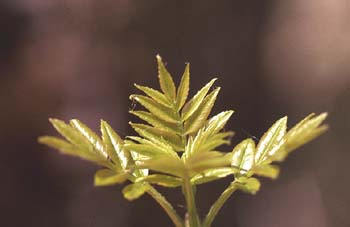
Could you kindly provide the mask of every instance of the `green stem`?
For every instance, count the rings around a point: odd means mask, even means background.
[[[193,189],[188,176],[183,179],[184,183],[184,193],[186,201],[187,209],[187,214],[188,222],[190,227],[200,227],[200,225],[199,216],[198,216],[196,207],[194,194]]]
[[[159,193],[155,188],[150,185],[149,186],[147,192],[152,198],[156,200],[159,204],[165,211],[168,215],[176,227],[184,227],[183,221],[182,220],[178,215],[175,210],[172,206],[166,199],[166,198]]]
[[[232,182],[220,196],[211,207],[206,217],[204,222],[203,227],[210,227],[213,221],[220,210],[229,197],[237,190],[237,187],[235,182]]]

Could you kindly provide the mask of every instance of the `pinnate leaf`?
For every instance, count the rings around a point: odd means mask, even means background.
[[[317,116],[313,114],[311,114],[304,119],[291,129],[290,129],[286,135],[286,151],[287,153],[295,149],[312,140],[318,136],[322,134],[328,129],[328,125],[321,125],[324,120],[326,119],[327,115],[327,113],[323,113]]]

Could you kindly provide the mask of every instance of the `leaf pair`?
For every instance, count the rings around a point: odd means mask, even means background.
[[[56,137],[48,136],[44,136],[39,138],[39,142],[50,146],[57,149],[63,153],[75,156],[106,166],[111,166],[110,162],[108,159],[108,154],[106,148],[103,144],[102,140],[86,126],[82,123],[75,119],[70,121],[70,124],[67,124],[60,120],[56,119],[50,119],[50,121],[55,128],[66,140],[61,139]]]
[[[284,117],[274,123],[271,127],[262,137],[257,146],[255,146],[255,142],[251,139],[247,139],[238,144],[232,151],[232,156],[231,165],[239,170],[235,175],[238,182],[242,181],[243,178],[245,182],[253,175],[258,175],[275,179],[279,172],[279,168],[271,163],[276,161],[279,162],[283,160],[291,151],[311,140],[322,133],[327,129],[327,126],[320,126],[326,117],[327,114],[324,113],[317,116],[313,114],[308,116],[290,130],[287,133],[287,117]],[[242,189],[254,193],[257,191],[258,187],[253,187],[253,190]],[[253,185],[257,186],[257,180],[254,180]]]
[[[129,179],[129,180],[134,181],[139,177],[143,177],[145,176],[141,170],[136,169],[132,155],[129,151],[123,148],[123,141],[106,121],[101,120],[101,138],[98,136],[89,128],[84,124],[78,120],[74,119],[70,121],[69,125],[60,120],[56,119],[50,119],[50,121],[55,128],[66,140],[51,136],[44,136],[39,138],[39,142],[59,150],[65,154],[76,156],[103,166],[106,167],[97,171],[94,178],[94,182],[95,186],[105,186],[122,183]]]

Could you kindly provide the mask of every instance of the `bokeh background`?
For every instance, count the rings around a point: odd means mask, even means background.
[[[288,114],[290,126],[311,112],[329,111],[330,130],[319,139],[293,153],[282,166],[282,174],[277,181],[263,180],[262,190],[255,196],[238,193],[231,198],[217,218],[214,226],[253,227],[350,227],[350,132],[350,2],[346,0],[233,1],[229,0],[210,1],[188,0],[169,1],[155,0],[141,1],[129,0],[0,0],[0,139],[1,147],[0,226],[61,227],[171,226],[171,222],[155,202],[146,196],[132,203],[125,201],[120,192],[121,186],[93,188],[93,175],[97,167],[81,160],[61,155],[36,143],[36,137],[45,134],[56,134],[47,120],[50,116],[63,119],[78,118],[97,131],[100,118],[107,120],[122,136],[134,133],[128,127],[130,103],[128,95],[135,91],[134,82],[158,88],[155,55],[160,53],[178,83],[186,62],[191,62],[192,92],[197,90],[214,76],[220,77],[217,86],[223,86],[214,113],[228,108],[237,110],[227,127],[235,131],[234,143],[246,137],[259,137],[278,118]],[[228,182],[215,182],[198,188],[200,212],[203,216]],[[184,202],[180,194],[172,194],[172,190],[165,190],[180,213],[184,211]]]

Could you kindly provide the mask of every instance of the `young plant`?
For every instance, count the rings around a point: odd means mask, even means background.
[[[272,163],[283,161],[290,152],[315,138],[327,130],[327,126],[322,124],[326,117],[326,113],[318,115],[310,114],[287,132],[287,117],[283,117],[274,123],[261,138],[257,144],[250,138],[244,140],[234,147],[231,152],[223,152],[219,149],[221,145],[229,144],[232,132],[222,130],[233,113],[231,109],[208,118],[221,88],[211,89],[216,79],[211,80],[188,101],[190,78],[189,63],[186,67],[178,88],[176,88],[171,76],[165,67],[160,56],[157,56],[159,80],[161,91],[135,84],[136,88],[146,95],[131,95],[130,99],[135,101],[144,107],[144,110],[133,110],[129,112],[139,118],[146,123],[129,123],[139,136],[128,136],[123,139],[117,134],[107,122],[101,120],[101,138],[97,135],[83,123],[76,119],[71,120],[69,124],[57,119],[49,120],[64,139],[50,136],[39,137],[39,142],[57,149],[64,154],[76,156],[102,166],[95,174],[94,181],[95,186],[105,186],[130,182],[122,191],[126,199],[134,200],[146,193],[156,200],[169,216],[175,226],[180,227],[207,227],[211,226],[216,216],[225,202],[235,191],[240,190],[254,195],[260,188],[260,183],[256,176],[266,177],[274,179],[279,175],[279,167]],[[221,179],[232,175],[232,181],[211,207],[205,218],[199,217],[195,201],[195,189],[198,185]],[[154,185],[181,189],[186,203],[187,212],[184,218],[180,217],[170,203],[155,189]]]

